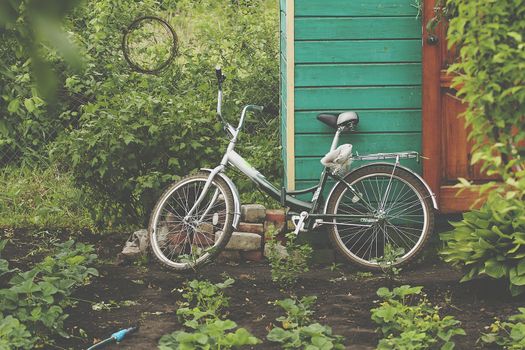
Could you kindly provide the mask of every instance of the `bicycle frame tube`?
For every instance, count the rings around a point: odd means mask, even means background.
[[[236,168],[249,178],[263,191],[273,198],[278,201],[281,199],[281,191],[275,187],[258,171],[252,166],[241,156],[232,149],[226,155],[229,164]],[[285,205],[293,209],[301,211],[310,211],[312,208],[312,203],[300,200],[286,194]]]

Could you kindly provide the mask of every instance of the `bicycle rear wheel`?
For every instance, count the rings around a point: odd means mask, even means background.
[[[210,261],[223,250],[232,234],[234,204],[233,195],[225,182],[218,177],[214,178],[203,200],[190,217],[184,220],[204,189],[209,173],[199,173],[187,177],[169,187],[160,198],[154,209],[150,219],[149,230],[150,245],[153,253],[160,263],[166,267],[179,271],[194,270]]]
[[[327,214],[337,214],[354,215],[356,218],[334,218],[330,230],[330,238],[337,250],[348,260],[362,267],[370,269],[381,269],[380,264],[388,263],[393,266],[398,266],[406,264],[414,258],[422,249],[433,231],[434,221],[434,215],[431,198],[428,192],[415,175],[405,170],[388,165],[373,165],[352,172],[346,176],[345,182],[351,185],[353,192],[343,182],[339,182],[327,202]],[[397,252],[394,257],[388,257],[393,252]]]

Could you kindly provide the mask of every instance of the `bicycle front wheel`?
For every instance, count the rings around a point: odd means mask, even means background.
[[[212,260],[227,244],[232,232],[234,205],[233,195],[228,186],[221,178],[215,177],[201,202],[191,216],[187,215],[203,192],[209,173],[199,173],[187,177],[169,187],[161,197],[154,209],[150,220],[149,231],[150,244],[152,251],[161,264],[169,268],[179,271],[193,270]]]
[[[434,224],[434,216],[431,198],[427,190],[415,176],[406,170],[387,165],[373,165],[352,172],[346,176],[345,181],[351,188],[342,182],[337,185],[327,202],[327,214],[340,214],[348,217],[334,217],[330,230],[330,238],[335,247],[345,258],[353,263],[365,268],[379,270],[384,263],[394,266],[398,266],[406,264],[414,258],[421,250],[432,233]]]

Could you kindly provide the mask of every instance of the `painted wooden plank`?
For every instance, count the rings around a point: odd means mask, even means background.
[[[356,129],[357,132],[421,132],[421,110],[356,110],[360,117],[360,121]],[[316,119],[317,115],[325,111],[310,111],[308,112],[296,112],[295,117],[295,125],[296,133],[323,133],[334,134],[335,130],[332,128]],[[337,111],[333,112],[328,112],[336,115],[342,111]]]
[[[416,17],[418,11],[414,4],[414,0],[351,0],[301,0],[296,2],[295,15],[298,16],[411,16]]]
[[[295,91],[295,110],[340,109],[386,109],[393,108],[402,109],[421,108],[421,87],[408,87],[386,87],[320,88],[297,88]]]
[[[280,0],[279,2],[280,6],[280,10],[286,13],[286,0]]]
[[[353,151],[362,154],[384,152],[417,151],[421,149],[421,133],[393,133],[391,134],[381,133],[375,134],[350,134],[342,135],[339,144],[350,143],[354,146]],[[329,150],[334,135],[318,134],[320,135],[310,134],[300,134],[295,136],[295,153],[296,157],[306,156],[315,157],[324,156]]]
[[[400,64],[303,64],[295,66],[296,87],[317,86],[363,86],[386,85],[420,85],[422,72],[420,63],[402,63]]]
[[[296,180],[312,180],[319,179],[323,167],[320,162],[320,158],[296,158]],[[414,159],[410,159],[406,160],[401,160],[400,164],[413,170],[419,173],[421,173],[422,168],[420,163],[419,163]],[[363,165],[368,164],[373,162],[371,161],[357,161],[352,164],[351,169],[354,169]],[[395,162],[392,160],[388,162]]]
[[[421,40],[409,39],[407,40],[382,40],[326,41],[299,41],[295,43],[295,57],[296,63],[356,63],[365,62],[369,63],[394,62],[421,62]]]
[[[421,21],[413,17],[348,18],[340,17],[330,18],[295,18],[295,36],[296,40],[336,40],[367,39],[416,39],[421,38]]]

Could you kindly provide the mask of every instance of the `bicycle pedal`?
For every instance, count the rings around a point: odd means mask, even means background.
[[[304,228],[304,222],[307,217],[308,217],[308,213],[307,212],[303,212],[299,215],[296,215],[292,216],[291,220],[295,227],[294,234],[297,235],[301,232],[306,232],[306,230]]]

